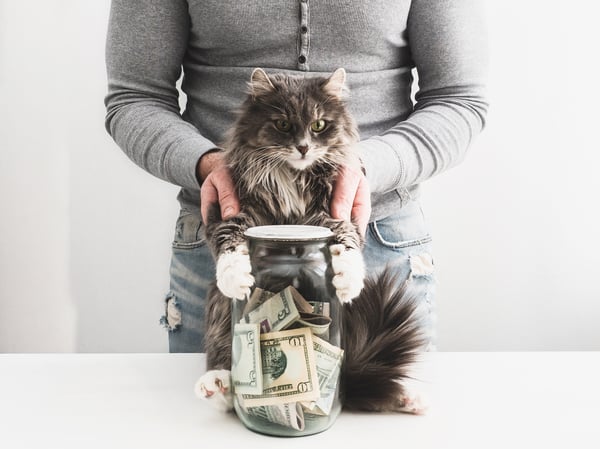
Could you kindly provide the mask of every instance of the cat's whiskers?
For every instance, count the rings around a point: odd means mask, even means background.
[[[323,158],[323,163],[330,167],[335,168],[339,167],[340,165],[344,164],[347,160],[343,152],[333,152],[329,151]]]
[[[289,163],[290,155],[296,151],[295,147],[281,146],[266,146],[252,150],[252,156],[247,158],[245,162],[246,166],[242,174],[246,189],[260,196],[285,216],[303,216],[306,212],[307,203],[303,193],[307,185],[307,178],[308,170],[294,170]]]

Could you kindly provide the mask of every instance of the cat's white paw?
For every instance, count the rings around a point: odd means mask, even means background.
[[[429,402],[427,397],[422,393],[418,393],[410,392],[404,395],[402,408],[398,411],[405,413],[420,415],[424,415],[429,408]]]
[[[226,412],[233,409],[233,396],[231,390],[231,376],[229,370],[212,370],[207,372],[199,378],[195,385],[194,392],[200,398],[206,400],[217,409]]]
[[[332,266],[334,273],[332,284],[336,289],[336,293],[341,302],[349,302],[354,298],[358,296],[363,287],[363,282],[365,275],[365,269],[364,262],[361,251],[357,249],[346,249],[343,244],[336,244],[329,247],[332,258]]]
[[[243,244],[236,247],[234,251],[225,252],[219,256],[216,266],[216,273],[217,285],[220,291],[227,297],[239,299],[244,299],[246,295],[250,295],[250,289],[254,283],[254,278],[251,274],[251,264],[247,246]]]

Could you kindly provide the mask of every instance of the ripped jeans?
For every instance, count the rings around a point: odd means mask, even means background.
[[[182,210],[177,222],[175,237],[173,244],[170,272],[170,290],[166,297],[165,314],[159,321],[169,332],[169,352],[204,352],[204,311],[207,293],[215,278],[215,266],[209,249],[204,239],[202,226],[198,214]],[[398,280],[408,279],[418,289],[423,301],[420,312],[424,326],[429,334],[429,350],[435,349],[435,324],[434,295],[435,283],[431,253],[431,237],[427,230],[419,201],[410,200],[397,214],[370,223],[367,230],[365,246],[363,253],[368,275],[380,272],[387,265],[392,267],[397,273]]]

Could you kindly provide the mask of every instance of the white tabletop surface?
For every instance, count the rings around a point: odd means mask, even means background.
[[[204,448],[271,448],[285,445],[286,449],[299,447],[376,449],[380,447],[429,448],[600,448],[600,353],[433,353],[420,366],[421,387],[429,394],[431,410],[424,416],[354,413],[343,412],[330,430],[317,435],[292,439],[263,436],[247,430],[235,416],[214,411],[193,395],[193,383],[203,370],[203,355],[147,354],[92,354],[0,355],[0,448],[7,448]]]

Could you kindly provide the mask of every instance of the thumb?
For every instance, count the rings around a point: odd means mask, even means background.
[[[345,166],[340,172],[335,184],[332,196],[331,213],[333,218],[350,221],[356,225],[361,235],[365,236],[366,231],[371,212],[370,191],[367,181],[362,171],[354,170]]]
[[[334,219],[338,219],[350,221],[355,194],[359,184],[360,178],[359,176],[355,176],[353,172],[343,167],[336,180],[332,194],[331,210],[331,214]]]
[[[359,231],[364,238],[366,232],[372,209],[371,207],[370,192],[367,180],[364,176],[361,176],[357,189],[356,195],[353,203],[351,216],[352,220],[358,227]]]

